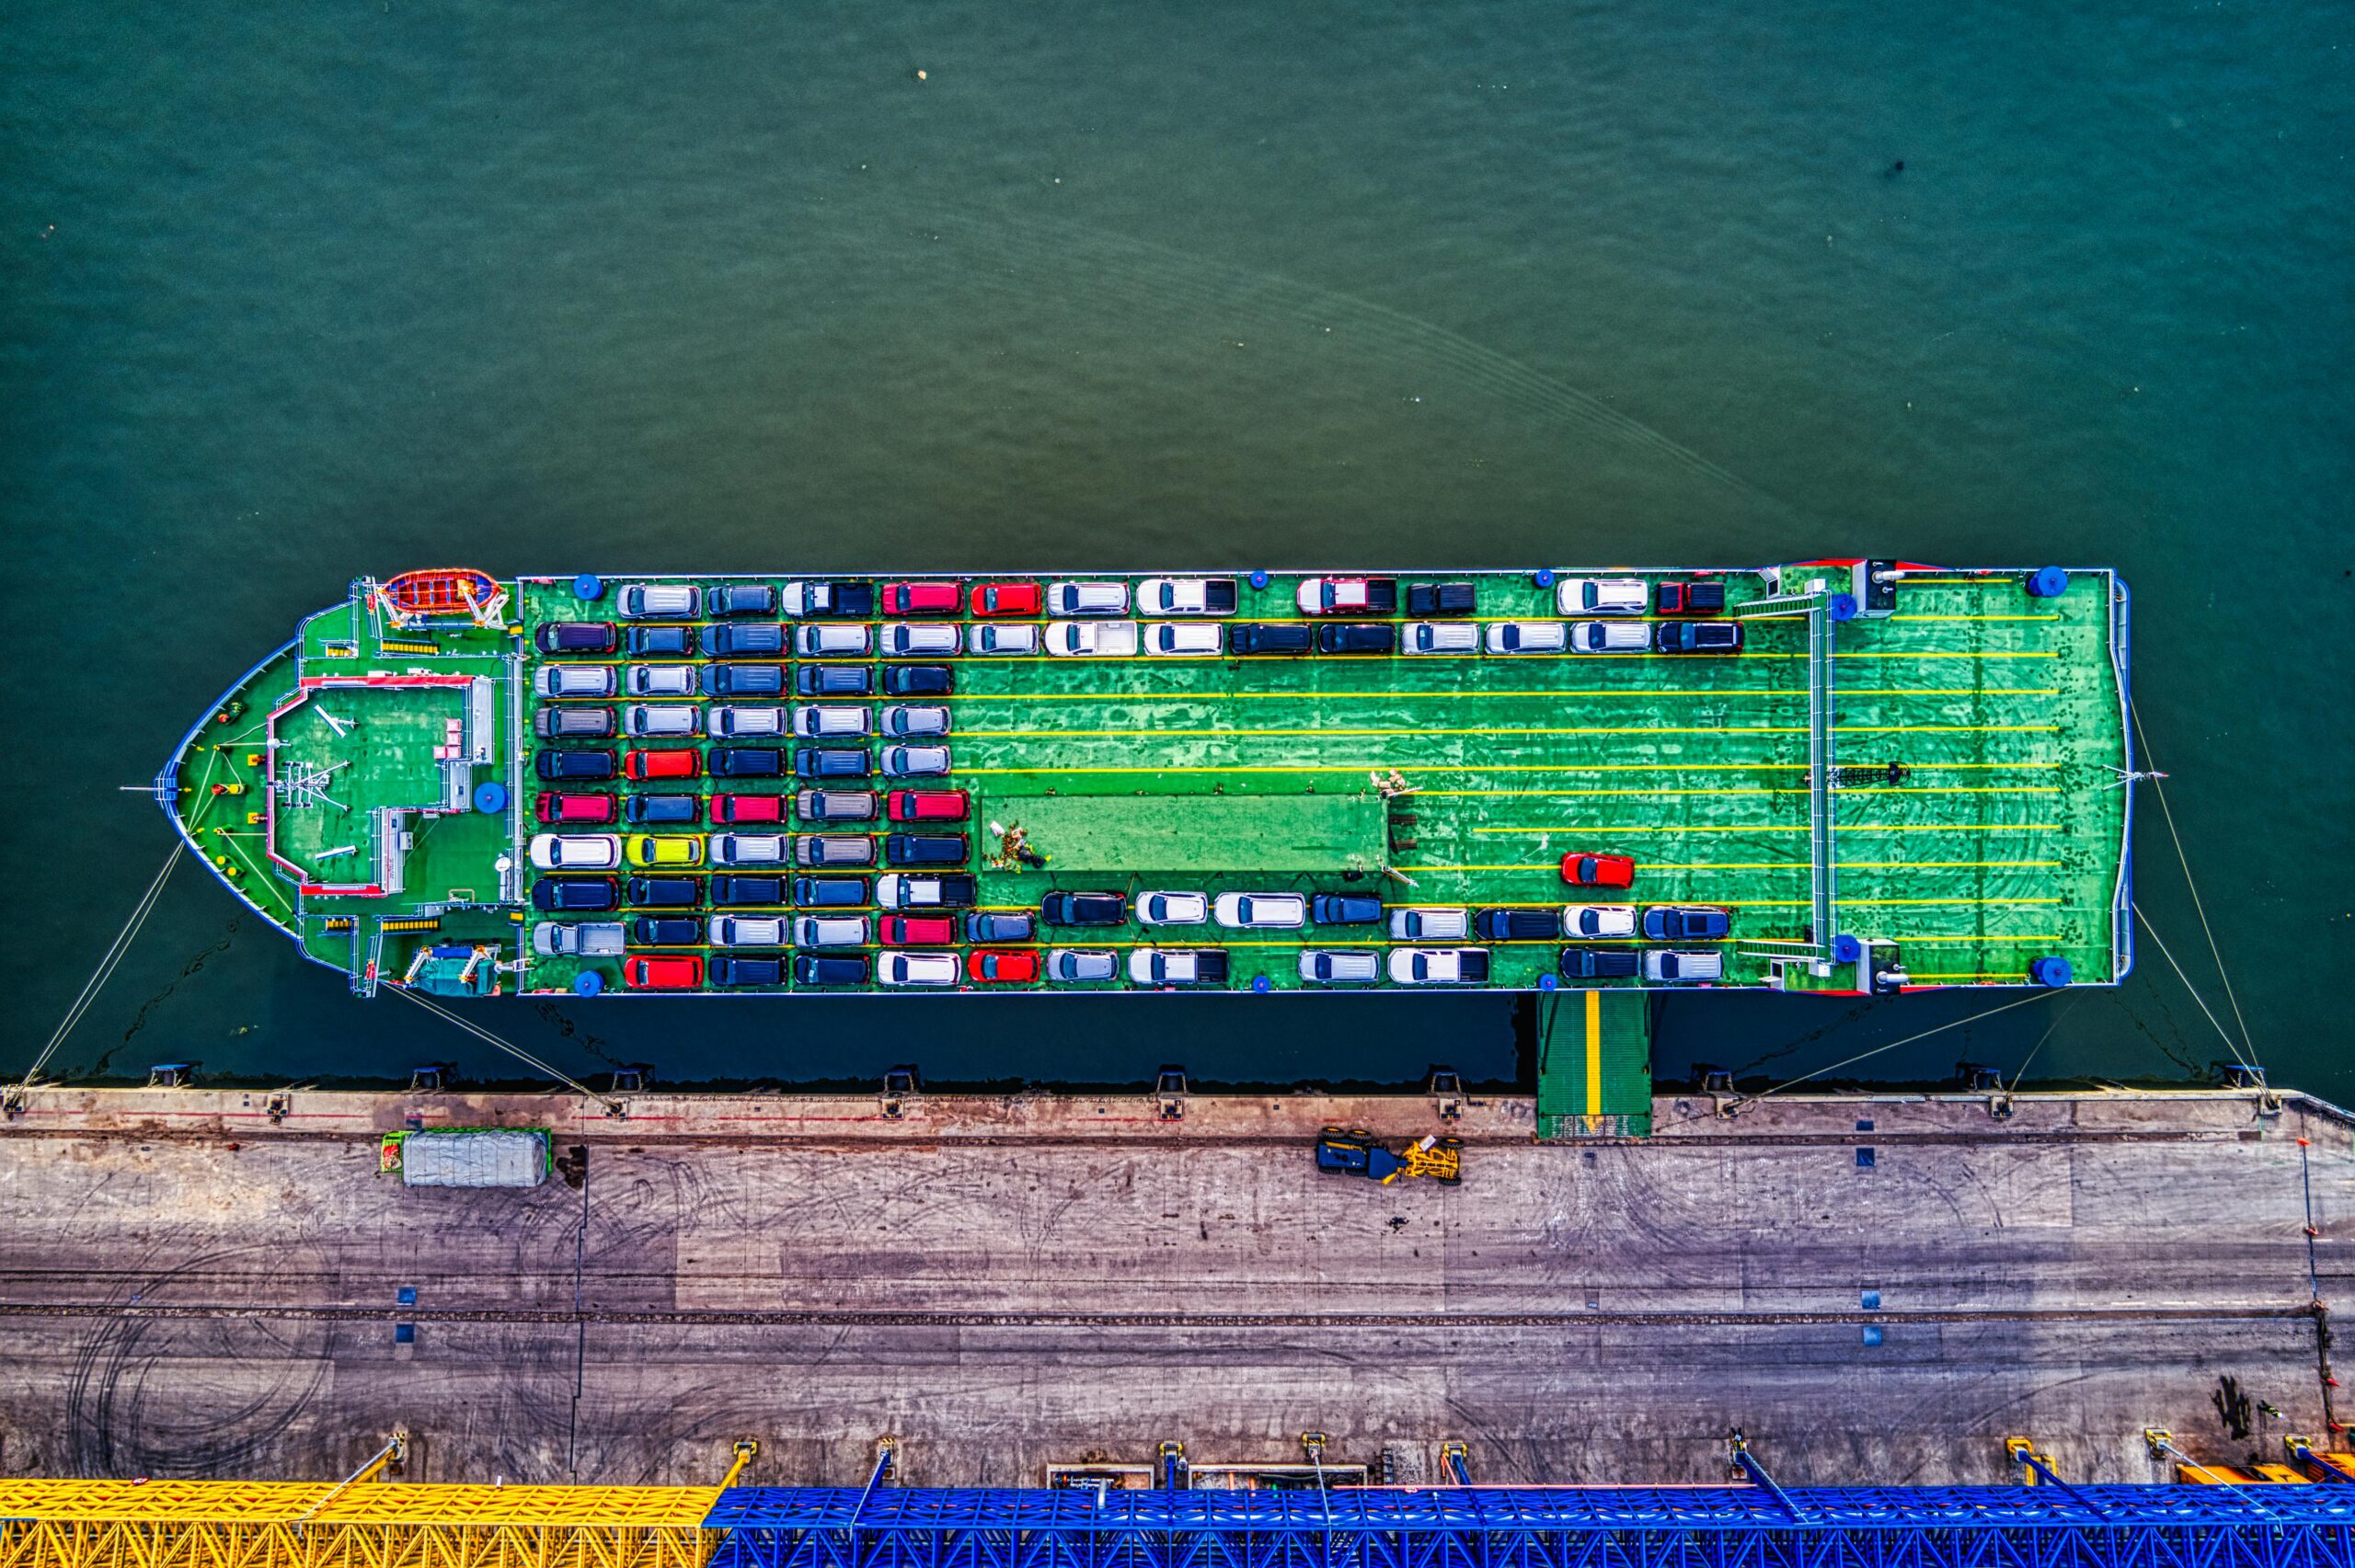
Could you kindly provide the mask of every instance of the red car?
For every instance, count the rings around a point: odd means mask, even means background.
[[[1575,853],[1564,855],[1561,864],[1561,874],[1565,881],[1573,886],[1625,888],[1631,887],[1636,866],[1634,860],[1627,855],[1604,853]]]
[[[704,981],[704,961],[700,956],[640,955],[628,957],[623,967],[624,985],[630,989],[661,990],[692,990],[700,988]]]
[[[1009,616],[1036,616],[1042,612],[1042,594],[1040,586],[1034,582],[999,582],[976,585],[971,592],[971,612],[977,617]]]
[[[970,807],[969,793],[961,790],[933,791],[914,790],[893,790],[887,796],[888,819],[894,821],[959,821],[967,818]]]
[[[953,944],[956,941],[954,918],[946,916],[913,916],[893,915],[883,917],[879,922],[880,943],[888,946],[926,946]]]
[[[1035,952],[983,949],[971,952],[967,960],[967,972],[973,980],[985,983],[1006,983],[1036,981],[1039,972],[1039,958]]]
[[[882,593],[883,612],[887,614],[953,614],[959,610],[959,595],[955,583],[935,582],[898,582],[885,585]]]
[[[741,824],[746,823],[773,824],[786,821],[788,797],[784,795],[738,794],[712,795],[709,802],[711,820],[716,823]]]
[[[699,754],[694,750],[631,750],[625,754],[623,772],[627,778],[637,781],[694,777],[699,771]]]
[[[536,795],[535,807],[539,821],[545,824],[575,823],[601,824],[614,821],[615,803],[613,796],[601,794],[565,794],[549,792]]]

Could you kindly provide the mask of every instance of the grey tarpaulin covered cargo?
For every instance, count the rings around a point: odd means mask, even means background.
[[[537,1129],[477,1130],[413,1132],[402,1139],[401,1168],[405,1185],[412,1186],[473,1187],[534,1187],[545,1181],[548,1167],[548,1135]]]

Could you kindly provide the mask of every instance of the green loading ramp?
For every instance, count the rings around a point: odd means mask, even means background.
[[[1540,1141],[1599,1136],[1648,1137],[1652,1125],[1651,1026],[1650,997],[1637,990],[1556,990],[1539,1002],[1536,1110]]]

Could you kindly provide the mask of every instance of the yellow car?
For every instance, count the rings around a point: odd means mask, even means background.
[[[695,866],[704,863],[704,841],[698,836],[658,836],[642,834],[630,836],[624,841],[628,865],[638,868]]]

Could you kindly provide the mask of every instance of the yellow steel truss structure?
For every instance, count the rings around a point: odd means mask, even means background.
[[[164,1481],[134,1482],[0,1480],[0,1568],[705,1568],[718,1536],[701,1528],[719,1487],[514,1486]]]

